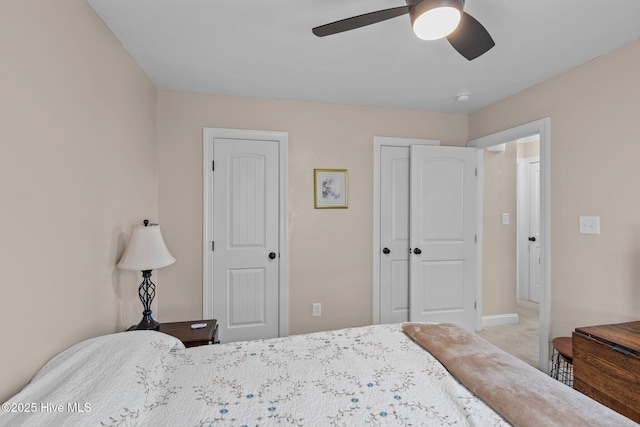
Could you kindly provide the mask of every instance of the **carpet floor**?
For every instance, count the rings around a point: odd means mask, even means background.
[[[519,318],[518,324],[500,326],[488,327],[476,333],[480,336],[503,350],[517,357],[527,363],[537,368],[539,364],[539,304],[530,301],[518,300],[515,308]]]

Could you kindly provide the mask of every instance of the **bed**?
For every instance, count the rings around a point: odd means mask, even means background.
[[[480,338],[453,325],[393,324],[353,328],[266,340],[231,343],[185,349],[181,342],[171,336],[151,331],[124,332],[90,339],[71,347],[50,360],[21,392],[2,405],[0,426],[359,426],[452,426],[566,425],[565,412],[578,425],[632,426],[636,424],[499,350]]]

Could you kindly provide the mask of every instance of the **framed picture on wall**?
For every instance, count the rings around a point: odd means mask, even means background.
[[[315,209],[332,208],[348,208],[348,171],[345,169],[314,169],[314,189]]]

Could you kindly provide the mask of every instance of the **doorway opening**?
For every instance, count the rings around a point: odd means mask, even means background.
[[[536,243],[539,247],[538,263],[539,267],[537,280],[539,293],[539,335],[538,339],[539,353],[539,369],[546,373],[549,371],[550,301],[550,197],[549,189],[550,175],[550,119],[546,118],[480,138],[469,141],[467,145],[481,149],[492,147],[529,137],[533,135],[539,135],[539,218],[539,238],[536,236]],[[479,198],[480,205],[478,217],[480,233],[479,240],[483,239],[482,225],[484,221],[483,214],[484,197]],[[483,175],[483,150],[478,150],[479,164],[479,176]],[[519,287],[511,290],[518,296],[524,296]],[[480,272],[478,281],[482,281],[482,272]],[[529,235],[525,240],[529,242],[528,238],[533,236]],[[519,270],[517,277],[521,277]],[[482,181],[478,185],[482,187]],[[531,295],[530,291],[527,298]]]
[[[483,212],[483,277],[484,303],[482,309],[482,330],[477,333],[490,342],[535,367],[539,366],[539,310],[540,296],[539,247],[540,239],[539,216],[539,134],[482,149],[483,167],[482,177],[484,205]]]

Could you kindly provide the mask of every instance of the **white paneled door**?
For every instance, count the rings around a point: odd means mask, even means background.
[[[534,302],[540,303],[542,298],[541,273],[540,246],[540,162],[533,162],[529,164],[529,261],[529,299]]]
[[[380,258],[380,323],[397,323],[409,320],[409,255],[408,251],[409,245],[409,146],[381,146],[380,160],[380,198],[382,202],[380,206],[380,240],[382,247]]]
[[[472,148],[432,146],[422,144],[403,146],[380,146],[380,323],[388,323],[408,321],[445,322],[455,323],[472,331],[476,329],[477,256],[476,235],[476,168],[477,150]]]
[[[214,205],[213,212],[213,312],[220,329],[219,334],[223,342],[278,337],[279,311],[279,194],[278,143],[274,141],[239,139],[215,138],[213,142],[214,173],[213,178]]]
[[[476,209],[476,166],[477,152],[475,148],[412,146],[410,154],[410,174],[411,178],[410,205],[410,321],[433,322],[451,322],[471,331],[476,330],[476,282],[477,278]]]

